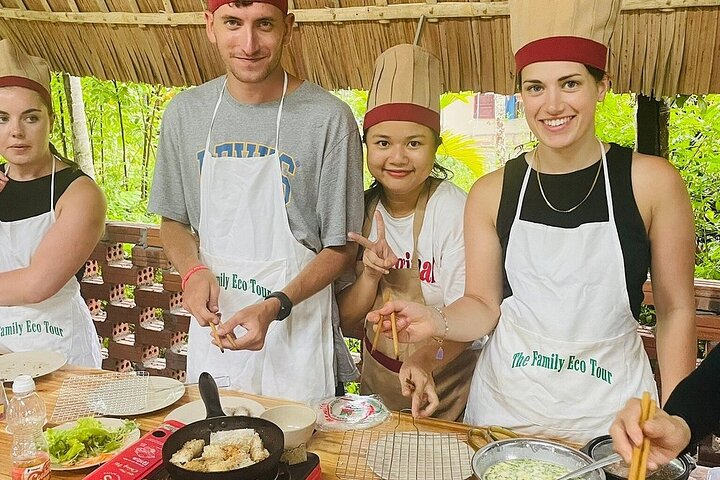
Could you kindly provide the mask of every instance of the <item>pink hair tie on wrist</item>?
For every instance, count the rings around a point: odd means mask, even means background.
[[[208,270],[210,269],[206,266],[201,264],[194,267],[189,270],[182,278],[181,284],[181,288],[184,292],[186,285],[192,275],[202,270]]]

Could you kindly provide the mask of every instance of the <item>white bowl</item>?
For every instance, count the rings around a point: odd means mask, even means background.
[[[311,437],[315,427],[317,418],[314,410],[304,405],[283,405],[267,409],[259,417],[265,419],[279,426],[283,432],[284,436],[284,448],[287,450],[308,442]]]

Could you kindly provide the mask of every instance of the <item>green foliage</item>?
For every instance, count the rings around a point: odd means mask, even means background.
[[[695,277],[720,280],[720,177],[720,95],[701,96],[682,96],[675,98],[670,108],[668,148],[670,161],[677,167],[687,186],[694,212],[697,242]],[[599,107],[596,116],[596,130],[600,139],[634,147],[636,132],[634,121],[637,100],[633,95],[625,94],[621,95],[609,93]],[[648,321],[652,323],[655,316],[648,314]]]
[[[342,90],[337,90],[332,93],[349,105],[357,122],[361,124],[367,109],[368,91],[355,89],[344,89]]]
[[[670,122],[673,127],[669,134],[669,144],[670,158],[679,170],[687,186],[693,207],[698,244],[696,256],[696,269],[695,273],[697,277],[720,280],[720,197],[718,193],[720,189],[720,95],[707,95],[703,97],[694,96],[679,97],[670,110]]]
[[[595,117],[596,127],[596,133],[599,139],[605,142],[613,142],[622,146],[634,148],[636,141],[636,127],[635,123],[636,101],[634,95],[622,94],[616,94],[612,92],[608,92],[603,101],[598,104]]]
[[[477,143],[473,138],[463,134],[459,134],[445,129],[441,134],[443,141],[437,152],[437,160],[439,163],[453,172],[452,181],[454,183],[464,190],[468,192],[474,181],[485,173],[485,168]]]
[[[147,213],[147,198],[152,179],[160,120],[166,104],[179,89],[143,84],[103,81],[92,77],[84,77],[81,81],[97,182],[104,191],[108,201],[108,219],[149,223],[157,223],[157,217]],[[60,152],[72,159],[73,153],[71,127],[66,95],[61,74],[54,74],[52,81],[52,88],[54,92],[56,120],[52,140]]]
[[[472,99],[476,93],[469,91],[464,91],[462,92],[448,92],[441,95],[440,104],[441,110],[448,106],[456,101],[460,101],[464,103],[469,103]]]
[[[152,179],[160,121],[166,104],[180,90],[151,85],[104,81],[93,78],[82,78],[82,86],[97,182],[104,190],[108,200],[108,219],[154,223],[159,219],[146,212],[147,199]],[[669,158],[679,169],[688,187],[695,215],[698,241],[696,277],[720,279],[720,179],[720,95],[684,96],[674,99],[670,114]],[[636,134],[635,121],[636,100],[634,95],[609,93],[598,108],[596,119],[598,136],[605,141],[611,141],[627,146],[634,146]],[[443,144],[438,150],[437,161],[454,172],[453,182],[466,190],[484,173],[481,157],[474,139],[449,131],[443,131]],[[54,75],[52,82],[54,107],[56,118],[52,141],[65,156],[73,157],[71,127],[65,90],[61,75]],[[360,124],[366,110],[367,92],[360,90],[341,90],[333,93],[349,105]],[[441,98],[441,108],[456,101],[469,102],[473,92],[445,93]],[[365,170],[366,187],[372,178]]]

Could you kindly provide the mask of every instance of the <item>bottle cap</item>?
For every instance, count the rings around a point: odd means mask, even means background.
[[[14,381],[12,386],[12,390],[14,394],[22,394],[29,393],[35,391],[35,385],[34,381],[31,376],[24,374],[18,376]]]

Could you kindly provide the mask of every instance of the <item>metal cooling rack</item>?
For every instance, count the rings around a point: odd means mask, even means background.
[[[65,379],[58,393],[56,404],[49,422],[53,424],[58,424],[74,420],[83,417],[92,417],[99,416],[115,411],[142,410],[147,402],[147,395],[149,388],[149,376],[147,372],[114,372],[96,375],[73,376]]]
[[[383,479],[390,480],[462,480],[472,477],[471,459],[473,450],[467,445],[467,435],[458,433],[443,434],[420,431],[413,418],[412,423],[408,422],[406,427],[402,426],[402,416],[408,416],[400,413],[393,429],[388,431],[355,430],[345,432],[336,467],[336,474],[340,479],[347,480]]]

